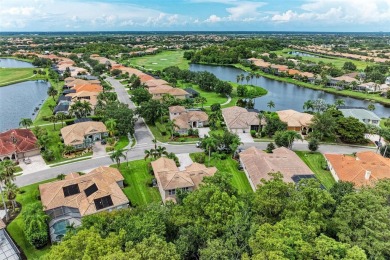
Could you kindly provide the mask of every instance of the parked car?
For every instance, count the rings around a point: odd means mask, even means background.
[[[201,144],[201,142],[199,141],[197,142],[196,143],[196,147],[199,148],[200,148]]]
[[[24,158],[23,161],[25,164],[31,164],[31,159],[29,158]]]

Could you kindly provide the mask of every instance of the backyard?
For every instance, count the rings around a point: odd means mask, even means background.
[[[130,201],[132,206],[139,206],[146,205],[153,202],[161,202],[161,197],[159,192],[157,188],[151,186],[154,176],[149,172],[148,168],[148,164],[151,160],[136,160],[138,161],[133,161],[126,163],[122,163],[119,169],[125,179],[125,183],[128,185],[123,190],[126,195]],[[117,168],[116,164],[111,167]]]
[[[324,170],[323,167],[325,164],[325,160],[322,154],[318,152],[312,153],[313,152],[296,151],[296,153],[309,167],[314,173],[316,177],[321,183],[325,188],[329,190],[335,183],[336,182],[331,174],[329,170]]]
[[[23,251],[27,258],[28,259],[38,259],[48,252],[50,249],[50,244],[42,249],[36,249],[27,241],[23,231],[24,227],[24,223],[22,217],[23,210],[26,205],[31,204],[38,201],[39,192],[38,188],[39,184],[54,181],[52,180],[48,180],[43,182],[35,184],[30,185],[20,188],[21,192],[17,196],[16,201],[21,204],[21,211],[19,215],[7,226],[7,230],[10,235],[16,243]]]
[[[177,66],[181,69],[188,69],[189,65],[188,61],[183,57],[184,51],[163,51],[155,55],[146,55],[146,56],[130,58],[130,62],[127,63],[131,65],[141,66],[148,70],[161,70],[167,67],[172,66]]]
[[[242,193],[252,192],[252,189],[246,176],[244,172],[245,171],[242,171],[238,170],[238,162],[229,157],[228,159],[222,160],[215,158],[212,157],[210,163],[211,166],[214,166],[219,170],[217,171],[231,173],[232,175],[231,183],[234,187],[238,189],[239,193],[244,194]],[[194,157],[195,153],[193,153],[189,155],[193,161],[195,161]],[[208,166],[209,162],[208,157],[206,157],[205,165]]]

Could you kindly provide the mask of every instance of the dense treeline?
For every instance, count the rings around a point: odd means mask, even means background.
[[[224,45],[220,46],[215,45],[204,48],[196,52],[187,52],[184,57],[190,60],[195,63],[204,63],[227,64],[231,64],[238,63],[241,59],[245,59],[253,57],[253,52],[261,53],[283,49],[283,45],[282,41],[270,39],[263,39],[259,40],[255,39],[250,39],[246,40],[233,40],[227,41]]]
[[[273,179],[264,182],[255,193],[241,194],[230,184],[229,175],[224,173],[218,173],[213,177],[205,178],[204,183],[198,190],[190,193],[178,192],[178,204],[155,205],[92,215],[83,218],[81,229],[67,233],[63,243],[53,246],[46,259],[208,259],[346,259],[350,260],[369,259],[388,259],[390,255],[390,204],[388,198],[390,190],[390,180],[380,181],[373,187],[365,187],[356,192],[351,183],[338,183],[330,190],[323,189],[316,179],[304,180],[297,184],[284,183],[280,174],[273,174]]]

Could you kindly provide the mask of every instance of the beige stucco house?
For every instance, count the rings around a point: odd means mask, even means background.
[[[191,128],[198,128],[206,126],[208,123],[208,114],[203,111],[196,109],[186,109],[185,107],[181,106],[173,106],[169,107],[169,114],[170,120],[175,122],[176,128],[175,130],[181,134],[187,134],[188,130]]]
[[[292,130],[301,133],[302,135],[306,135],[307,133],[311,131],[310,125],[312,121],[313,117],[313,115],[307,113],[303,113],[293,110],[289,109],[291,110],[286,110],[276,111],[281,121],[286,123],[287,125],[288,130]]]
[[[92,146],[95,141],[99,141],[108,136],[108,132],[106,126],[101,122],[97,122],[90,121],[78,123],[65,127],[61,129],[61,134],[65,145],[69,145],[74,147],[76,149],[84,149]]]
[[[248,133],[252,130],[258,131],[260,122],[258,115],[259,114],[255,112],[251,112],[244,108],[237,106],[222,109],[222,115],[229,131],[236,133]],[[260,123],[265,126],[265,119]]]

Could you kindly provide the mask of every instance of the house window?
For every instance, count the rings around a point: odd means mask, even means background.
[[[170,189],[172,190],[168,190],[168,194],[171,195],[175,195],[175,189]]]
[[[185,192],[189,191],[189,187],[185,187],[181,189],[184,193]]]

